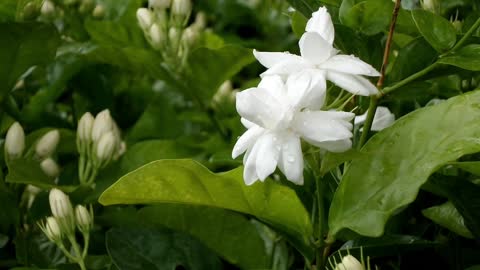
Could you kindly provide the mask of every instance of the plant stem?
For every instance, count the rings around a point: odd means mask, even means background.
[[[396,0],[395,3],[388,35],[384,52],[382,66],[381,65],[380,75],[379,79],[377,83],[377,89],[382,89],[385,77],[385,71],[387,67],[388,63],[393,36],[400,7],[401,0]],[[370,96],[370,103],[365,124],[364,125],[362,134],[360,140],[358,144],[358,148],[360,149],[366,141],[367,136],[370,131],[374,116],[377,108],[378,102],[378,96]]]
[[[84,241],[84,248],[82,254],[82,259],[86,259],[85,258],[88,253],[88,249],[90,240],[90,236],[89,233],[83,233]]]
[[[75,257],[76,259],[77,264],[79,265],[82,270],[86,270],[86,267],[84,262],[84,258],[82,257],[82,253],[78,244],[73,234],[69,234],[67,237],[71,244],[73,248],[76,255]]]
[[[416,73],[415,73],[408,77],[393,85],[389,87],[385,87],[381,92],[382,93],[378,96],[381,97],[411,82],[427,74],[438,66],[439,64],[438,62],[434,62],[434,63],[430,65],[422,70]]]
[[[324,239],[324,222],[325,210],[323,200],[323,184],[320,177],[316,176],[315,178],[317,194],[318,221],[318,242],[319,240],[318,246],[318,250],[316,254],[316,262],[317,270],[325,269],[324,268],[324,248],[325,244]]]
[[[477,19],[477,20],[472,26],[465,34],[457,43],[451,50],[451,52],[452,52],[458,49],[462,46],[478,27],[480,27],[480,18]]]

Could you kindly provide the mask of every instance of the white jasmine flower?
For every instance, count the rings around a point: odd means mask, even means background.
[[[322,7],[312,14],[312,18],[307,22],[306,31],[302,36],[299,42],[301,56],[296,55],[284,52],[261,52],[254,50],[254,54],[258,61],[268,69],[262,76],[275,74],[282,75],[284,78],[291,74],[306,70],[317,80],[329,80],[338,86],[354,94],[366,96],[378,94],[378,90],[371,82],[362,76],[380,76],[379,72],[375,70],[372,66],[364,62],[360,59],[352,55],[342,55],[333,47],[334,33],[333,23],[326,7]]]
[[[7,132],[5,142],[5,151],[9,158],[13,159],[22,156],[23,152],[25,148],[25,134],[23,129],[21,125],[17,122],[14,122],[10,127]]]
[[[45,229],[44,231],[46,236],[53,242],[55,242],[61,240],[62,236],[62,232],[59,225],[57,221],[54,217],[48,217],[46,220]]]
[[[395,115],[392,113],[390,111],[387,107],[379,106],[376,110],[372,124],[371,129],[373,131],[379,131],[384,129],[390,126],[394,123],[395,119]],[[368,112],[367,112],[363,114],[355,117],[354,122],[355,125],[363,125],[366,120]]]
[[[336,265],[335,270],[365,270],[365,269],[361,263],[354,257],[352,255],[348,255],[342,258],[342,262]]]
[[[286,83],[278,76],[265,76],[257,87],[245,90],[236,94],[236,108],[242,118],[242,122],[248,129],[238,140],[232,152],[233,159],[245,152],[244,161],[244,179],[247,186],[259,179],[263,181],[278,167],[290,181],[299,185],[303,184],[303,159],[300,138],[318,147],[334,152],[346,151],[351,147],[352,125],[349,121],[353,120],[354,114],[346,112],[320,111],[325,99],[325,80],[317,80],[308,73],[302,72],[289,77]]]
[[[87,232],[89,232],[93,226],[92,222],[92,218],[90,213],[85,207],[81,205],[77,205],[75,209],[75,216],[77,225],[80,231]]]
[[[79,121],[78,120],[77,135],[78,139],[82,141],[90,141],[91,139],[91,135],[94,122],[95,118],[93,116],[90,112],[85,112],[87,113],[83,114]]]
[[[137,19],[141,28],[144,30],[147,30],[153,24],[153,20],[151,11],[146,8],[139,8],[136,13]]]

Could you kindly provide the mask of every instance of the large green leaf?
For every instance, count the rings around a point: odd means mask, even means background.
[[[59,38],[57,32],[53,26],[36,23],[0,23],[0,60],[2,64],[0,66],[0,103],[6,94],[13,88],[20,76],[26,72],[31,67],[35,65],[44,65],[54,58],[57,47],[59,43]]]
[[[351,28],[356,29],[368,35],[373,35],[383,31],[387,28],[390,23],[392,10],[393,10],[393,4],[391,1],[377,0],[370,0],[366,1],[356,0],[343,0],[343,1],[340,7],[339,14],[340,21],[345,25]]]
[[[480,71],[480,44],[472,44],[467,46],[466,46],[450,55],[447,56],[440,59],[439,62],[445,64],[456,66],[467,70]]]
[[[167,230],[158,230],[138,228],[132,229],[119,229],[115,228],[107,232],[106,241],[107,249],[115,265],[122,270],[174,270],[181,266],[189,270],[210,270],[221,269],[221,262],[213,253],[196,240],[184,234],[179,233]]]
[[[201,48],[194,50],[188,59],[187,86],[191,94],[206,100],[210,100],[223,82],[229,79],[241,70],[241,69],[255,60],[251,49],[247,49],[236,45],[228,45],[218,49]]]
[[[475,175],[480,176],[480,162],[478,161],[470,161],[466,162],[452,162],[448,164],[451,165],[455,167],[471,173]]]
[[[237,265],[243,269],[256,269],[269,268],[270,260],[266,246],[255,227],[255,225],[242,215],[221,209],[205,207],[175,204],[163,204],[158,206],[152,206],[143,208],[139,212],[140,219],[148,224],[161,225],[169,228],[187,233],[202,241],[205,245],[221,256],[230,263]],[[196,222],[185,222],[186,220],[194,221]]]
[[[473,238],[472,234],[465,225],[464,219],[455,207],[451,202],[447,202],[441,205],[435,206],[422,210],[423,215],[430,219],[436,223],[464,237],[469,238]]]
[[[314,0],[288,0],[291,6],[303,14],[306,18],[310,18],[312,14],[312,13],[316,11],[320,5],[320,1]],[[327,2],[340,2],[335,0],[331,0]]]
[[[423,36],[437,51],[442,52],[452,48],[456,41],[456,34],[455,30],[450,22],[444,18],[431,12],[420,9],[412,10],[412,16],[418,29]]]
[[[427,107],[411,113],[395,122],[394,125],[378,133],[370,139],[360,152],[364,154],[363,158],[355,160],[351,163],[342,180],[332,202],[329,221],[330,234],[334,235],[343,229],[350,229],[362,235],[376,237],[383,234],[385,224],[389,218],[403,207],[414,201],[419,189],[433,172],[444,164],[467,154],[480,151],[480,126],[478,122],[480,115],[480,91],[476,91],[452,98],[438,105]]]
[[[313,233],[309,215],[294,191],[273,181],[259,182],[251,186],[246,186],[243,181],[242,167],[225,173],[214,174],[198,163],[191,160],[162,160],[150,163],[124,176],[102,194],[99,200],[103,205],[120,204],[137,204],[174,203],[200,205],[227,209],[256,216],[292,237],[291,241],[307,255],[312,256],[309,246],[309,238]]]
[[[15,15],[17,6],[17,1],[19,0],[4,0],[0,1],[0,22],[8,21],[12,21],[15,19]]]

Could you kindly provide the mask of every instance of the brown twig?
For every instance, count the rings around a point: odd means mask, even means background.
[[[381,89],[383,85],[385,77],[385,71],[387,67],[389,58],[391,45],[396,24],[401,2],[401,0],[396,0],[395,5],[392,16],[391,22],[384,52],[383,60],[380,72],[380,76],[377,83],[377,87],[381,93],[379,95],[370,97],[370,103],[368,111],[366,120],[364,125],[362,134],[359,141],[358,146],[359,150],[363,146],[366,141],[367,137],[372,125],[374,116],[378,105],[378,99],[384,95]]]

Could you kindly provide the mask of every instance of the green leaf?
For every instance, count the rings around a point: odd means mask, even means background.
[[[195,237],[230,263],[238,266],[243,269],[256,269],[269,268],[270,261],[265,244],[252,223],[244,216],[231,211],[215,208],[174,204],[165,204],[157,206],[145,207],[139,211],[139,215],[140,219],[148,224],[161,225],[171,229],[187,233]],[[185,222],[186,220],[194,221],[196,222]]]
[[[313,12],[317,11],[320,5],[320,1],[314,0],[287,0],[293,8],[294,8],[303,14],[306,18],[310,18],[311,17]],[[333,0],[328,0],[325,2],[331,2],[335,3],[341,1]]]
[[[391,1],[377,0],[359,1],[361,0],[343,0],[343,1],[340,7],[339,14],[340,21],[345,25],[349,27],[360,31],[367,35],[373,35],[382,32],[389,26],[394,5]]]
[[[478,161],[473,161],[469,162],[452,162],[447,164],[450,165],[451,165],[457,168],[459,168],[463,170],[478,176],[480,176],[480,162]]]
[[[14,183],[31,184],[43,188],[50,188],[56,186],[53,178],[46,175],[43,171],[40,166],[40,162],[32,159],[28,159],[16,159],[8,161],[8,173],[6,177],[6,183]]]
[[[396,58],[390,73],[389,73],[387,77],[389,81],[394,82],[399,81],[425,68],[434,62],[438,54],[435,51],[425,39],[420,37],[414,40],[401,49],[399,50],[397,58]]]
[[[345,152],[341,153],[339,153],[327,152],[321,161],[320,174],[324,175],[336,167],[340,165],[345,162],[360,158],[361,158],[362,154],[358,151],[354,149],[351,149]]]
[[[126,270],[175,270],[180,266],[190,270],[210,270],[221,269],[221,264],[220,260],[200,243],[196,240],[184,234],[179,233],[167,230],[156,230],[139,228],[131,229],[120,229],[114,228],[107,232],[106,239],[107,250],[114,263],[119,269]]]
[[[150,163],[124,176],[102,194],[99,200],[103,205],[120,204],[137,204],[174,203],[198,205],[223,208],[255,216],[263,220],[292,237],[291,241],[307,255],[312,256],[309,246],[309,238],[313,233],[309,215],[294,191],[273,181],[259,182],[251,186],[245,186],[242,174],[243,169],[239,168],[225,173],[213,174],[197,162],[190,160],[162,160]]]
[[[290,17],[291,25],[293,31],[296,37],[299,38],[305,33],[305,30],[307,22],[307,18],[299,12],[297,11],[293,11]]]
[[[210,100],[217,91],[221,84],[239,72],[242,68],[251,63],[255,60],[251,49],[249,49],[234,45],[228,45],[218,49],[199,48],[193,51],[188,60],[187,87],[189,88],[190,94],[201,98],[205,100]]]
[[[15,19],[15,15],[17,6],[17,1],[19,0],[3,0],[1,1],[0,2],[0,22],[12,21]]]
[[[480,151],[480,144],[477,140],[480,136],[480,126],[478,122],[480,115],[480,91],[476,91],[455,97],[435,106],[431,106],[415,111],[396,121],[394,125],[374,135],[361,150],[363,157],[352,162],[345,173],[332,202],[330,210],[329,226],[332,236],[337,234],[341,229],[350,229],[362,235],[376,237],[383,234],[385,224],[389,218],[403,207],[414,201],[420,188],[434,171],[446,163],[455,160],[464,155]]]
[[[451,65],[459,67],[463,69],[475,71],[480,71],[480,44],[472,44],[464,47],[450,55],[439,59],[439,63]]]
[[[457,234],[467,238],[473,238],[472,234],[465,225],[464,220],[462,216],[451,202],[447,202],[441,205],[431,207],[423,210],[422,213],[424,216],[430,219],[441,226],[444,227]]]
[[[428,11],[420,9],[412,10],[412,16],[418,29],[423,36],[437,51],[442,52],[447,50],[451,48],[455,45],[456,39],[456,33],[454,27],[450,23],[450,22],[442,17]]]
[[[2,64],[0,66],[0,103],[6,94],[13,88],[20,76],[26,72],[30,68],[35,65],[44,65],[54,58],[57,47],[59,43],[59,38],[54,26],[46,25],[35,22],[36,23],[0,23],[0,60]]]

